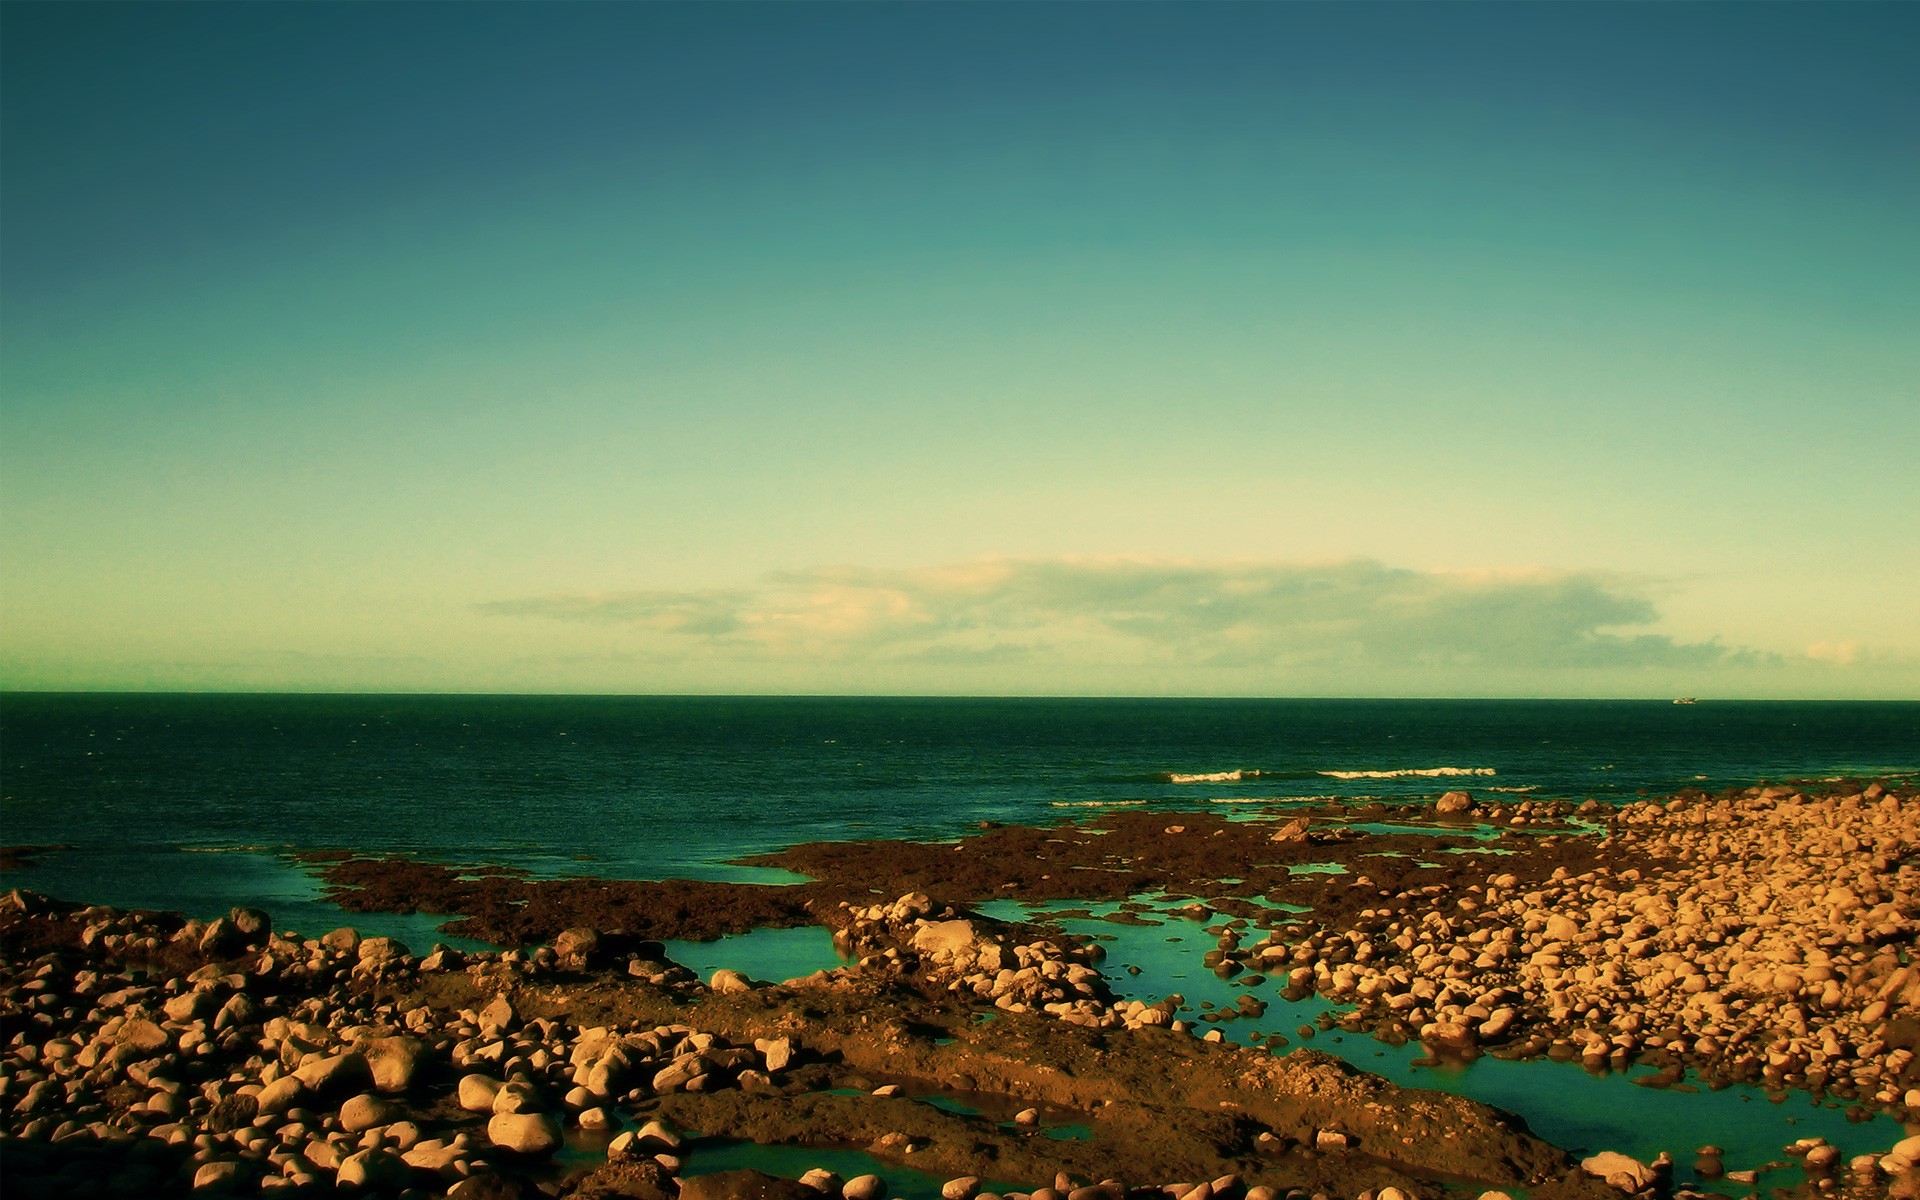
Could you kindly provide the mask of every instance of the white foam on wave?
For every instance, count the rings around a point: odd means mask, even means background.
[[[1261,773],[1257,770],[1235,770],[1222,772],[1183,774],[1185,773],[1170,773],[1167,780],[1173,784],[1191,784],[1237,782],[1260,777]]]
[[[1379,779],[1416,777],[1495,776],[1495,768],[1481,767],[1461,767],[1443,766],[1432,768],[1415,768],[1380,771],[1321,771],[1317,773],[1323,776],[1347,780],[1358,779]]]
[[[1215,797],[1209,799],[1209,803],[1228,805],[1269,804],[1277,802],[1274,797]]]
[[[1521,786],[1491,786],[1486,790],[1501,793],[1529,793],[1538,789],[1538,785],[1523,785]]]
[[[1106,807],[1142,805],[1147,802],[1143,799],[1131,799],[1127,800],[1095,800],[1073,801],[1052,801],[1048,803],[1053,807]]]

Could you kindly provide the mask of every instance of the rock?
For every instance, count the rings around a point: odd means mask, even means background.
[[[1377,1194],[1377,1200],[1414,1200],[1407,1193],[1397,1187],[1389,1186],[1380,1189]],[[1464,795],[1464,793],[1449,793],[1449,795]]]
[[[974,1200],[980,1189],[980,1180],[972,1175],[950,1180],[942,1185],[942,1200]]]
[[[735,994],[753,990],[752,982],[743,974],[735,970],[723,968],[714,972],[709,983],[710,990],[718,994]]]
[[[427,1045],[416,1037],[395,1036],[369,1039],[360,1043],[358,1049],[366,1061],[375,1087],[382,1092],[403,1093],[409,1090],[427,1054]]]
[[[235,1093],[223,1096],[213,1106],[203,1121],[205,1128],[212,1133],[227,1133],[250,1125],[258,1114],[257,1099],[245,1093]]]
[[[547,1106],[539,1091],[530,1083],[515,1079],[501,1086],[493,1097],[492,1110],[493,1114],[510,1114],[544,1112]]]
[[[558,1122],[546,1114],[530,1112],[502,1112],[494,1115],[488,1122],[487,1135],[494,1145],[520,1154],[531,1155],[550,1155],[560,1146],[562,1139]]]
[[[977,953],[978,935],[973,922],[963,919],[924,923],[915,931],[911,944],[916,951],[924,956],[944,960],[970,959]]]
[[[1559,913],[1553,913],[1548,916],[1545,923],[1544,935],[1548,941],[1564,942],[1573,940],[1580,933],[1580,925],[1567,916]]]
[[[773,1075],[786,1068],[792,1061],[794,1048],[790,1038],[784,1036],[777,1038],[755,1038],[754,1045],[756,1051],[763,1055],[766,1072]]]
[[[361,940],[358,931],[350,927],[340,927],[324,935],[319,939],[323,948],[336,954],[346,955],[356,953]]]
[[[1806,1152],[1804,1159],[1805,1168],[1811,1172],[1825,1172],[1833,1170],[1840,1163],[1841,1151],[1838,1147],[1830,1145],[1818,1145],[1809,1148]]]
[[[212,956],[219,956],[239,948],[245,940],[228,918],[216,918],[206,926],[200,939],[199,946],[202,953]]]
[[[577,1123],[581,1129],[591,1131],[602,1131],[615,1127],[615,1117],[605,1107],[591,1107],[579,1112]]]
[[[773,1176],[751,1169],[740,1169],[681,1179],[679,1187],[679,1200],[819,1200],[820,1192],[800,1181]]]
[[[259,1007],[251,997],[244,992],[234,994],[221,1007],[213,1020],[212,1027],[216,1031],[238,1028],[256,1023],[259,1015]]]
[[[366,1149],[350,1155],[341,1162],[337,1174],[337,1184],[342,1187],[357,1187],[373,1190],[396,1190],[406,1187],[411,1181],[412,1168],[398,1155],[385,1149]]]
[[[1434,811],[1439,815],[1456,815],[1470,812],[1474,805],[1469,793],[1458,790],[1446,792],[1435,802]]]
[[[1471,1048],[1477,1044],[1477,1038],[1472,1027],[1464,1023],[1452,1022],[1436,1022],[1422,1028],[1420,1035],[1421,1041],[1430,1047],[1457,1051]]]
[[[1269,836],[1269,841],[1275,843],[1304,843],[1308,841],[1311,822],[1307,817],[1296,817]]]
[[[197,989],[168,999],[162,1007],[168,1020],[183,1024],[199,1019],[205,1015],[208,1009],[213,1007],[215,997],[213,991]]]
[[[248,946],[257,945],[271,934],[271,919],[267,913],[256,908],[234,907],[228,915],[227,920]]]
[[[1880,1167],[1890,1174],[1896,1174],[1909,1169],[1920,1163],[1920,1134],[1897,1141],[1880,1160]]]
[[[560,965],[568,969],[578,970],[590,966],[601,957],[601,939],[598,932],[589,927],[575,927],[564,930],[554,938],[552,945]]]
[[[255,1098],[258,1114],[271,1115],[281,1114],[303,1102],[307,1093],[307,1086],[296,1076],[282,1076],[262,1088]]]
[[[1604,1151],[1581,1161],[1580,1166],[1587,1174],[1604,1180],[1611,1186],[1626,1192],[1636,1193],[1653,1185],[1658,1177],[1652,1168],[1626,1155],[1611,1151]]]
[[[642,1148],[650,1150],[657,1149],[671,1152],[678,1151],[683,1143],[683,1139],[679,1133],[659,1120],[650,1120],[635,1131],[636,1140]]]
[[[457,1176],[457,1163],[466,1157],[466,1152],[460,1145],[437,1139],[429,1139],[403,1151],[401,1157],[406,1164],[416,1169],[450,1177]]]
[[[463,1076],[458,1083],[457,1102],[466,1111],[480,1113],[492,1113],[496,1096],[503,1086],[501,1082],[485,1075],[474,1073]]]
[[[515,1011],[504,994],[496,996],[478,1012],[479,1023],[483,1030],[502,1031],[509,1031],[516,1027],[517,1021]]]
[[[1013,1119],[1015,1124],[1022,1127],[1032,1127],[1037,1125],[1039,1120],[1038,1110],[1034,1108],[1027,1108],[1016,1113]]]
[[[355,1051],[334,1055],[316,1053],[305,1056],[293,1075],[316,1094],[334,1094],[372,1083],[372,1077],[365,1058]]]
[[[385,966],[410,956],[409,948],[399,940],[388,937],[365,938],[357,948],[357,966],[363,969]]]
[[[193,1178],[193,1188],[197,1191],[229,1191],[237,1187],[244,1180],[242,1163],[229,1160],[219,1160],[205,1163],[198,1168]]]
[[[842,1179],[831,1171],[821,1168],[814,1168],[805,1172],[800,1178],[800,1182],[820,1192],[835,1196],[839,1196],[843,1183]]]
[[[887,1192],[887,1186],[884,1179],[877,1175],[869,1174],[853,1178],[844,1184],[841,1193],[843,1200],[883,1200]]]
[[[128,1046],[144,1054],[154,1054],[169,1046],[170,1038],[167,1032],[154,1022],[142,1019],[124,1021],[114,1039],[119,1045]]]
[[[399,1119],[403,1114],[397,1106],[378,1096],[368,1093],[362,1093],[347,1100],[340,1108],[339,1119],[341,1129],[349,1134],[361,1133],[368,1129],[388,1124]]]

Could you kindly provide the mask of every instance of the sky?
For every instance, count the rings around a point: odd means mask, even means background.
[[[323,691],[1920,698],[1920,10],[1908,4],[1460,4],[22,4],[0,5],[0,688]]]

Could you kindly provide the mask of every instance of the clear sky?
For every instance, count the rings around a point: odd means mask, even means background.
[[[1920,4],[33,4],[0,9],[0,686],[22,688],[751,692],[1920,697]]]

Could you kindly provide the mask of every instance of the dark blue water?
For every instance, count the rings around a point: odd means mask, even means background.
[[[261,886],[270,866],[216,854],[218,868],[183,864],[185,850],[339,848],[509,863],[545,874],[773,879],[775,875],[724,866],[728,859],[816,838],[955,837],[980,820],[1052,822],[1107,803],[1185,808],[1300,796],[1423,798],[1454,787],[1610,801],[1692,785],[1714,788],[1766,779],[1912,772],[1920,768],[1920,703],[1651,703],[1645,702],[147,695],[0,695],[0,841],[73,847],[10,879],[23,886],[59,885],[114,902],[216,910],[238,886]],[[1240,780],[1171,781],[1239,770]]]

